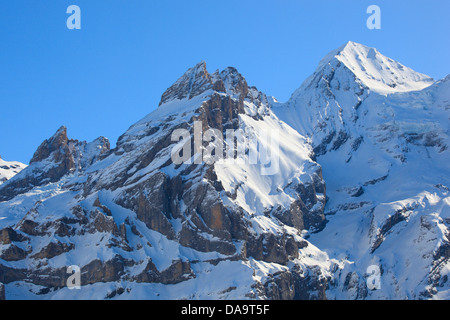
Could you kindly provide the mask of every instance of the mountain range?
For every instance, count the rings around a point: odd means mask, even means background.
[[[450,98],[450,76],[437,81],[381,54],[378,50],[350,41],[323,58],[314,73],[283,103],[251,86],[234,67],[209,73],[203,61],[189,69],[164,93],[156,110],[131,126],[118,140],[113,149],[105,136],[89,142],[70,139],[64,126],[39,146],[28,165],[0,160],[0,298],[17,299],[450,299],[450,164],[449,148]],[[71,265],[80,269],[80,288],[74,289],[68,285]],[[210,146],[225,147],[227,158],[220,152]],[[181,155],[185,162],[174,163],[174,154]],[[213,159],[200,159],[196,151]]]

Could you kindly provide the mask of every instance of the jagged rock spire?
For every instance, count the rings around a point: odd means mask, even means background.
[[[73,140],[69,140],[67,134],[67,127],[61,126],[53,136],[43,142],[37,149],[30,161],[30,166],[20,172],[12,179],[1,185],[0,189],[0,202],[9,200],[19,194],[25,193],[35,187],[58,181],[67,174],[75,171],[92,164],[110,150],[110,145],[108,139],[101,137],[90,143],[83,141]]]
[[[181,99],[190,98],[194,97],[212,87],[212,83],[211,76],[208,72],[206,68],[206,64],[203,60],[195,66],[189,69],[169,88],[163,93],[159,106],[169,101],[176,99],[181,100]]]
[[[41,161],[49,157],[54,151],[59,151],[57,156],[58,158],[62,155],[58,154],[61,152],[65,153],[68,152],[68,144],[67,129],[65,126],[61,126],[57,131],[51,138],[47,139],[40,145],[30,161],[30,164]]]
[[[205,61],[201,61],[200,63],[189,69],[169,88],[163,94],[159,106],[173,100],[191,99],[211,89],[212,90],[225,93],[232,95],[238,95],[245,97],[248,92],[248,86],[244,77],[233,67],[228,67],[219,73],[219,69],[211,75],[207,70]]]

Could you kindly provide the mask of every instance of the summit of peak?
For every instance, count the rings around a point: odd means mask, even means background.
[[[358,57],[362,60],[374,60],[379,59],[383,57],[387,59],[392,60],[383,56],[376,48],[366,46],[355,42],[349,41],[344,45],[340,48],[339,53],[335,56],[341,60],[345,57],[350,58],[354,57]]]
[[[203,60],[202,60],[196,64],[193,68],[196,69],[205,69],[206,71],[206,62]]]
[[[205,61],[201,61],[194,66],[190,68],[170,87],[163,93],[159,106],[160,106],[174,100],[191,99],[209,90],[221,92],[234,95],[235,94],[247,93],[247,84],[245,78],[240,74],[236,68],[232,67],[228,67],[221,71],[218,70],[211,74],[207,70]]]
[[[321,61],[315,73],[332,72],[343,65],[354,74],[356,79],[372,91],[385,94],[388,93],[413,91],[423,89],[433,84],[434,80],[430,77],[424,74],[419,73],[380,53],[377,49],[351,41],[348,42],[326,55]]]
[[[378,60],[382,63],[384,62],[382,60],[393,62],[395,61],[382,55],[376,48],[371,47],[358,43],[352,41],[348,41],[348,42],[341,46],[335,49],[330,52],[321,60],[319,64],[319,68],[320,68],[336,60],[341,62],[351,69],[354,69],[357,65],[361,66],[371,60],[373,61]],[[396,63],[400,65],[397,61]]]
[[[61,149],[68,145],[67,126],[61,126],[56,132],[53,136],[46,140],[40,145],[30,161],[30,164],[35,162],[39,162],[47,158],[53,152]]]
[[[54,135],[54,136],[67,135],[67,127],[64,125],[60,126],[59,128]]]
[[[208,77],[209,75],[208,71],[207,70],[206,62],[202,60],[194,66],[188,69],[183,76],[194,77],[197,75],[198,75],[201,77]]]
[[[363,49],[367,50],[368,49],[372,49],[372,48],[363,44],[352,41],[349,41],[340,47],[344,50],[359,49]]]
[[[195,96],[204,91],[207,87],[211,85],[211,76],[208,72],[206,68],[206,61],[201,61],[194,66],[190,68],[170,87],[166,90],[162,96],[159,104],[160,106],[170,101],[178,99],[179,100],[187,98],[191,98]]]

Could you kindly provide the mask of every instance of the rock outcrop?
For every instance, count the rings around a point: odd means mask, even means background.
[[[67,134],[67,128],[62,125],[52,137],[44,141],[38,148],[30,161],[30,165],[24,170],[23,170],[12,179],[0,186],[0,202],[9,200],[20,194],[27,192],[35,187],[57,182],[65,176],[86,168],[108,152],[110,147],[109,142],[106,138],[101,137],[90,143],[82,142],[75,140],[69,140]]]

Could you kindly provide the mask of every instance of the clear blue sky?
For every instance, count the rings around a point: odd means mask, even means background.
[[[50,136],[63,124],[67,126],[70,138],[90,141],[101,135],[108,137],[114,146],[118,137],[131,125],[156,108],[163,92],[188,68],[202,60],[206,61],[209,71],[234,66],[245,76],[249,84],[283,101],[312,73],[320,60],[325,54],[350,40],[378,48],[384,54],[418,71],[439,79],[450,73],[450,37],[450,0],[369,0],[318,0],[312,1],[290,0],[147,0],[47,0],[43,1],[1,0],[0,5],[0,116],[1,123],[0,154],[5,160],[16,160],[28,163],[32,155],[41,142]],[[382,16],[382,30],[366,29],[367,7],[372,4],[380,5]],[[81,30],[67,30],[67,7],[74,4],[81,8]]]

